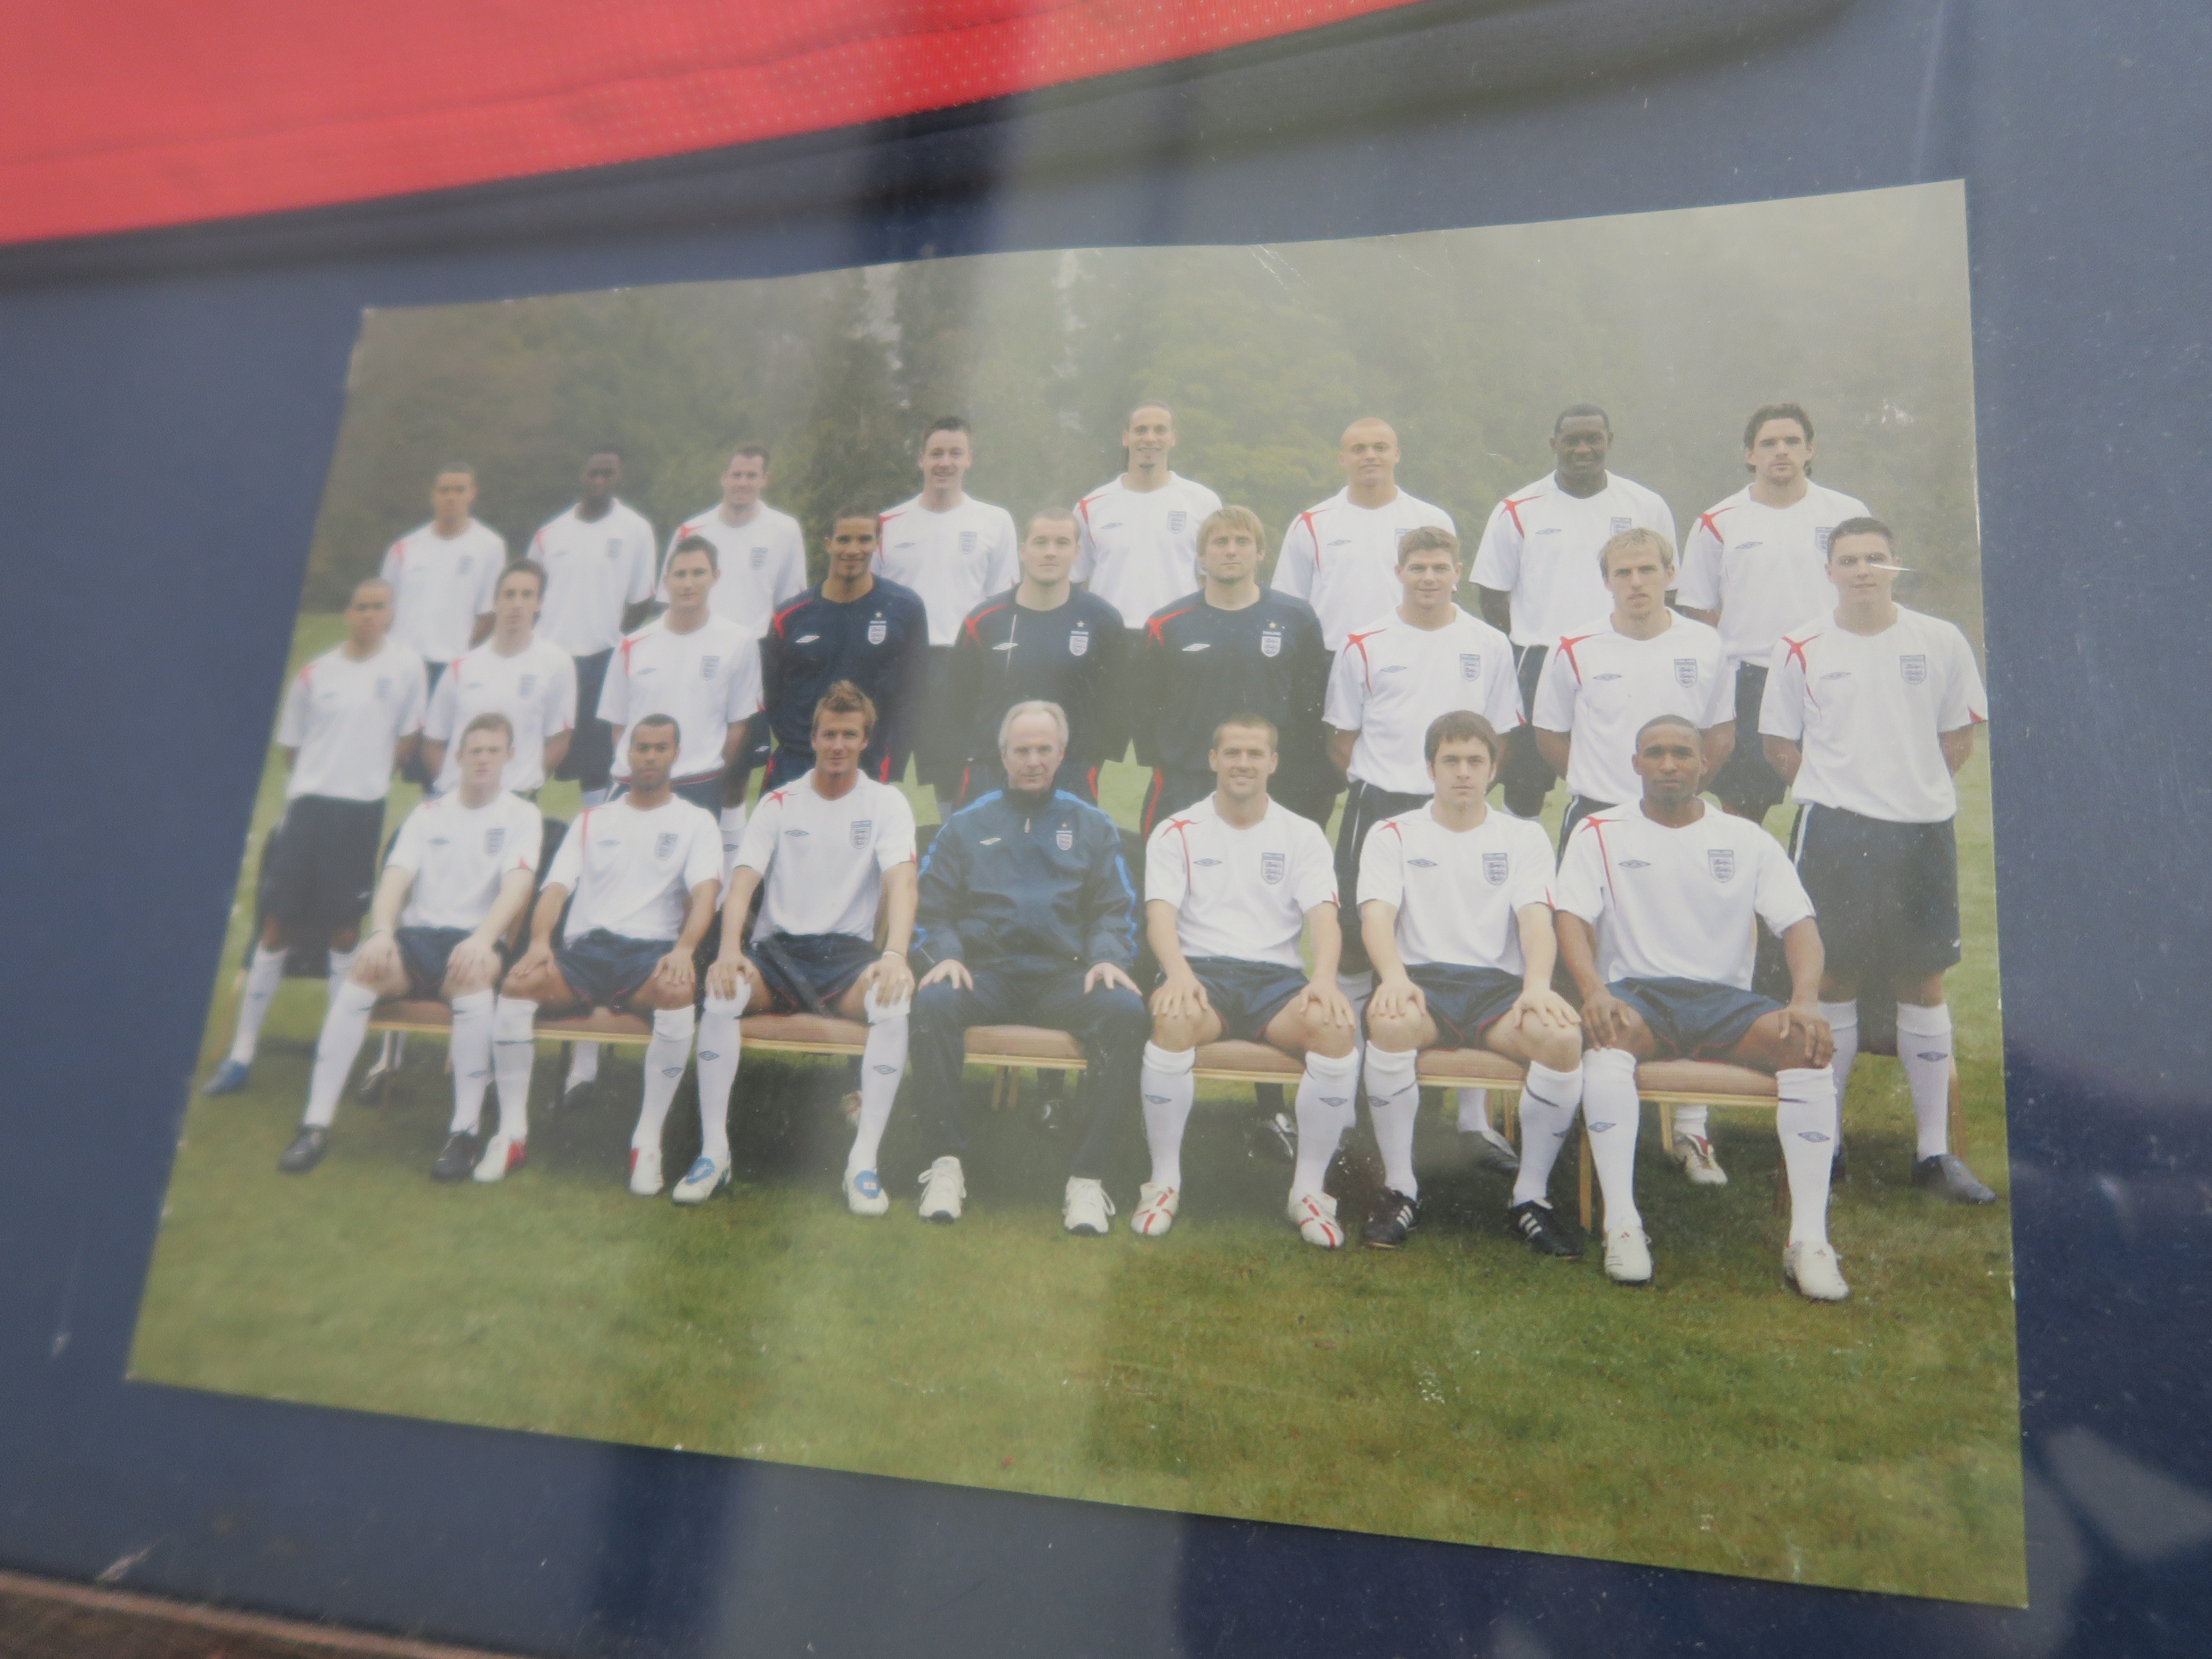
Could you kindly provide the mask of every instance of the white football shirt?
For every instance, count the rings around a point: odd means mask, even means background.
[[[968,615],[988,596],[1013,587],[1020,579],[1016,527],[1006,508],[964,495],[959,504],[942,513],[927,510],[920,495],[880,515],[879,545],[873,566],[875,574],[914,590],[925,602],[932,647],[952,647]]]
[[[1559,487],[1551,474],[1501,499],[1487,521],[1470,574],[1474,583],[1510,595],[1511,638],[1516,646],[1549,646],[1563,633],[1589,616],[1609,611],[1613,600],[1599,570],[1598,554],[1610,538],[1633,528],[1648,528],[1665,537],[1671,553],[1677,546],[1672,511],[1656,492],[1610,472],[1607,486],[1590,497],[1577,498]]]
[[[875,934],[883,872],[915,859],[915,823],[910,805],[899,788],[864,777],[836,800],[825,799],[816,791],[812,770],[791,783],[761,795],[747,823],[734,864],[763,873],[762,904],[751,936],[844,934],[871,940]]]
[[[1348,768],[1349,776],[1385,791],[1428,794],[1433,787],[1425,766],[1425,736],[1430,723],[1446,712],[1465,708],[1485,715],[1503,737],[1522,722],[1518,682],[1510,644],[1504,634],[1455,605],[1452,622],[1438,630],[1413,628],[1393,611],[1348,633],[1331,672],[1325,708],[1325,723],[1337,730],[1358,732]]]
[[[1785,632],[1773,653],[1759,720],[1759,732],[1799,742],[1804,757],[1792,790],[1796,798],[1892,823],[1932,823],[1952,819],[1959,809],[1954,781],[1941,751],[1940,734],[1987,720],[1987,699],[1970,644],[1954,624],[1899,606],[1896,623],[1879,635],[1863,635],[1844,629],[1830,616]]]
[[[539,858],[542,820],[538,807],[502,789],[481,807],[466,807],[457,795],[425,799],[410,813],[396,837],[386,866],[412,872],[413,881],[398,922],[401,927],[476,929],[490,912],[503,877],[514,870],[534,872]]]
[[[1830,533],[1843,520],[1869,514],[1864,502],[1813,483],[1805,495],[1790,507],[1766,507],[1752,500],[1748,486],[1701,514],[1686,540],[1675,599],[1680,606],[1720,611],[1719,629],[1731,662],[1765,664],[1782,630],[1832,607],[1835,590],[1825,574]]]
[[[548,740],[574,727],[577,689],[574,659],[568,652],[544,640],[537,639],[514,656],[501,656],[489,639],[449,665],[430,697],[424,725],[425,738],[448,745],[433,791],[442,795],[459,783],[457,736],[479,713],[495,712],[507,715],[514,727],[514,753],[502,775],[502,788],[518,792],[535,791],[544,784],[544,749]]]
[[[1079,501],[1076,507],[1080,547],[1073,578],[1118,608],[1127,628],[1142,629],[1153,613],[1203,585],[1195,564],[1199,526],[1223,504],[1212,489],[1171,472],[1165,484],[1147,493],[1130,490],[1118,477]]]
[[[488,526],[471,519],[459,535],[447,539],[428,523],[393,543],[384,558],[380,575],[393,589],[394,617],[390,636],[430,662],[447,662],[468,651],[477,617],[492,611],[498,576],[507,562],[505,539]]]
[[[576,657],[609,650],[620,642],[624,609],[654,597],[655,569],[654,533],[646,517],[617,499],[599,520],[585,521],[573,507],[545,525],[532,536],[528,556],[546,568],[548,578],[535,635]]]
[[[1424,526],[1456,532],[1451,514],[1401,489],[1391,503],[1372,509],[1352,504],[1347,489],[1299,514],[1285,532],[1270,585],[1273,588],[1305,599],[1318,614],[1328,648],[1340,651],[1348,634],[1365,620],[1401,604],[1404,591],[1396,574],[1398,543],[1408,531]]]
[[[1520,975],[1525,969],[1517,914],[1532,903],[1551,907],[1555,865],[1549,841],[1540,824],[1492,809],[1474,829],[1458,832],[1441,824],[1427,805],[1372,826],[1362,847],[1358,889],[1359,902],[1382,902],[1398,907],[1395,933],[1401,959],[1408,967],[1431,963],[1493,969]]]
[[[1571,740],[1567,781],[1571,791],[1586,801],[1611,805],[1639,800],[1643,787],[1632,767],[1636,734],[1645,722],[1661,714],[1680,714],[1703,730],[1734,720],[1734,674],[1716,629],[1671,611],[1668,629],[1648,641],[1638,641],[1614,630],[1609,611],[1559,636],[1540,677],[1529,722],[1540,729],[1568,733]]]
[[[674,778],[680,782],[718,775],[726,769],[725,750],[731,725],[749,719],[763,708],[759,641],[727,617],[710,615],[703,625],[685,634],[669,629],[665,614],[624,639],[608,665],[597,716],[621,730],[651,714],[665,714],[678,722],[679,752]],[[617,740],[612,775],[622,780],[629,776],[626,731]]]
[[[1563,857],[1554,891],[1555,908],[1580,917],[1597,928],[1600,969],[1608,984],[1625,978],[1678,978],[1749,989],[1755,963],[1754,915],[1778,934],[1814,912],[1785,851],[1762,827],[1705,803],[1702,817],[1681,828],[1664,827],[1646,817],[1638,802],[1592,815],[1578,823]]]
[[[666,552],[672,556],[678,543],[692,535],[702,536],[716,546],[718,578],[708,593],[709,609],[738,624],[749,638],[757,639],[766,634],[775,613],[807,586],[805,537],[797,519],[763,502],[750,522],[734,527],[723,521],[719,505],[679,525],[669,539]],[[665,605],[670,599],[663,580],[655,595]]]
[[[387,637],[377,654],[356,663],[337,647],[303,665],[287,690],[277,725],[276,742],[297,752],[288,784],[288,799],[310,795],[355,800],[382,800],[389,791],[398,741],[422,728],[426,676],[420,656]]]
[[[655,809],[640,811],[627,797],[582,811],[570,825],[549,868],[545,883],[562,886],[573,896],[562,937],[574,941],[600,929],[629,939],[673,942],[680,934],[693,888],[704,882],[720,882],[723,853],[716,816],[673,796]]]
[[[1147,848],[1146,902],[1162,901],[1177,908],[1177,937],[1187,957],[1226,958],[1304,969],[1299,947],[1307,909],[1336,902],[1333,854],[1319,825],[1271,800],[1261,822],[1242,830],[1222,820],[1211,794],[1158,825]]]

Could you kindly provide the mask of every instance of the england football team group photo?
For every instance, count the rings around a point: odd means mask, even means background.
[[[1698,1188],[1729,1183],[1710,1112],[1746,1073],[1778,1139],[1783,1283],[1816,1303],[1851,1293],[1828,1215],[1863,1022],[1895,1052],[1911,1102],[1911,1182],[1939,1206],[1995,1201],[1950,1139],[1955,1061],[1945,976],[1962,958],[1955,781],[1989,713],[1973,648],[1957,623],[1899,602],[1921,550],[1890,527],[1899,509],[1816,479],[1817,409],[1765,403],[1710,446],[1741,458],[1732,494],[1680,507],[1615,471],[1607,410],[1565,399],[1530,433],[1553,465],[1468,528],[1400,485],[1401,440],[1385,410],[1342,426],[1339,491],[1274,524],[1174,467],[1184,434],[1166,401],[1127,409],[1115,476],[1012,511],[968,492],[976,435],[957,414],[915,423],[909,498],[850,500],[805,520],[775,506],[776,434],[732,434],[717,502],[659,530],[622,497],[629,455],[576,454],[574,504],[514,543],[476,518],[477,472],[459,459],[420,480],[431,517],[383,549],[356,548],[341,640],[292,673],[278,708],[283,815],[254,865],[252,929],[228,1044],[199,1087],[211,1097],[249,1087],[265,1020],[287,973],[327,964],[323,1018],[296,1130],[269,1153],[287,1177],[323,1181],[349,1083],[441,1003],[452,1111],[429,1179],[503,1189],[470,1202],[528,1203],[532,1096],[590,1099],[610,1026],[562,1025],[596,1009],[635,1017],[643,1064],[626,1164],[605,1173],[642,1200],[727,1204],[748,1074],[806,1018],[849,1071],[842,1201],[853,1216],[957,1225],[968,1208],[1039,1200],[970,1179],[988,1121],[968,1065],[972,1032],[1022,1027],[1070,1038],[1060,1219],[1067,1236],[1150,1241],[1220,1214],[1226,1184],[1185,1147],[1201,1083],[1253,1043],[1286,1057],[1247,1105],[1284,1156],[1281,1221],[1316,1249],[1418,1248],[1424,1216],[1417,1134],[1431,1054],[1482,1050],[1487,1083],[1446,1094],[1462,1146],[1503,1179],[1498,1225],[1540,1257],[1595,1260],[1624,1286],[1665,1276],[1637,1202],[1649,1066],[1716,1061],[1711,1101],[1676,1095],[1659,1167]],[[1100,805],[1105,769],[1133,763],[1147,778],[1129,823]],[[1601,1217],[1586,1238],[1558,1165],[1586,1158]],[[1364,1124],[1381,1179],[1346,1181],[1347,1139]],[[581,805],[562,822],[538,805],[552,780],[574,784]],[[668,1122],[691,1079],[699,1149]],[[422,793],[394,823],[386,802],[400,782]]]

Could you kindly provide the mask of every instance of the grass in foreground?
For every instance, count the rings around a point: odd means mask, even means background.
[[[923,1226],[910,1206],[917,1155],[896,1117],[881,1161],[896,1206],[879,1222],[847,1216],[835,1188],[845,1139],[836,1064],[749,1062],[737,1104],[738,1186],[695,1213],[628,1195],[621,1172],[638,1085],[635,1058],[610,1054],[592,1105],[538,1117],[528,1168],[500,1188],[428,1182],[449,1101],[441,1044],[418,1040],[388,1112],[347,1100],[325,1166],[301,1180],[273,1169],[298,1112],[322,998],[318,986],[283,992],[249,1091],[191,1107],[132,1357],[138,1379],[408,1415],[1154,1507],[1480,1543],[1901,1593],[2017,1604],[2025,1595],[2008,1212],[1931,1207],[1908,1189],[1910,1107],[1894,1061],[1863,1061],[1848,1107],[1853,1170],[1832,1218],[1854,1299],[1816,1309],[1783,1288],[1771,1117],[1738,1110],[1716,1119],[1731,1187],[1692,1190],[1659,1155],[1649,1119],[1639,1184],[1660,1268],[1648,1293],[1610,1286],[1595,1264],[1539,1261],[1499,1231],[1505,1183],[1471,1170],[1443,1116],[1424,1117],[1424,1230],[1405,1253],[1313,1251],[1278,1219],[1287,1171],[1254,1149],[1249,1093],[1212,1091],[1192,1127],[1186,1219],[1164,1241],[1067,1239],[1057,1224],[1066,1145],[1023,1111],[981,1119],[967,1218],[951,1230]],[[1970,768],[1960,840],[1970,958],[1954,978],[1973,1163],[2005,1189],[1986,766]],[[1376,1182],[1363,1131],[1334,1181],[1354,1228]],[[228,1042],[240,914],[211,1014],[203,1073]],[[690,1084],[672,1117],[667,1164],[680,1170],[696,1142]],[[549,1047],[539,1062],[541,1102],[558,1072]],[[1571,1206],[1571,1166],[1554,1177],[1555,1198]],[[282,804],[272,778],[256,831]]]

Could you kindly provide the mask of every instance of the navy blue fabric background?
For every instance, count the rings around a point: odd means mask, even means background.
[[[1211,145],[1204,87],[1178,94],[1188,121],[1140,167],[1043,163],[1068,121],[1136,119],[1157,92],[1009,107],[774,151],[425,204],[0,258],[0,699],[15,809],[0,820],[0,943],[7,1056],[0,1135],[0,1563],[83,1578],[131,1556],[130,1585],[525,1650],[566,1653],[1237,1653],[1289,1648],[1340,1656],[2203,1654],[2212,1650],[2212,1480],[2207,1020],[2182,1006],[2208,972],[2203,622],[2212,106],[2200,95],[2212,13],[2134,0],[1863,0],[1763,7],[1741,42],[1624,68],[1598,40],[1582,72],[1515,92],[1471,76],[1456,102],[1393,100],[1388,54],[1419,52],[1419,32],[1361,35],[1370,110]],[[1968,179],[2033,1607],[2023,1613],[1012,1497],[208,1396],[120,1381],[264,743],[360,308],[777,272],[936,253],[1122,242],[1264,241],[1558,218],[1963,178]],[[613,238],[579,204],[634,191],[656,214]],[[1604,35],[1620,8],[1570,1],[1548,26]]]

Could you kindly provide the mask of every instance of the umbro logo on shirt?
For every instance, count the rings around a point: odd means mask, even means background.
[[[443,847],[450,844],[449,839],[442,836],[434,836],[430,839],[429,845],[436,847]]]
[[[1426,869],[1437,867],[1437,861],[1421,858],[1415,858],[1407,861],[1413,867]]]
[[[787,837],[795,838],[806,836],[809,832],[802,828],[792,828],[787,830],[783,832]]]
[[[1200,641],[1185,646],[1183,649],[1185,653],[1196,653],[1209,648],[1210,641]]]
[[[1735,550],[1746,551],[1755,550],[1763,546],[1763,543],[1757,540],[1750,540],[1736,544]]]
[[[1613,672],[1595,674],[1591,677],[1594,682],[1604,682],[1618,680],[1624,677],[1620,674]]]
[[[1122,527],[1121,521],[1107,522],[1100,526],[1101,531],[1107,531],[1116,530]]]
[[[1328,547],[1333,548],[1349,546],[1352,544],[1352,538],[1345,538],[1333,540],[1325,544]]]
[[[1619,867],[1624,869],[1641,869],[1650,867],[1649,861],[1632,859],[1621,860]]]
[[[1394,664],[1386,666],[1380,672],[1385,675],[1404,672],[1406,665],[1401,664]]]
[[[1851,678],[1851,671],[1840,670],[1824,674],[1821,678],[1824,682]]]
[[[981,839],[978,844],[984,847],[993,846],[1000,843],[1001,838],[995,836]]]
[[[1015,648],[1015,643],[1012,639],[991,647],[996,652],[1010,652]]]
[[[1558,526],[1540,526],[1534,535],[1540,537],[1554,535],[1561,533]]]
[[[817,634],[809,634],[797,638],[793,641],[796,645],[800,645],[814,642],[821,637]]]
[[[1222,860],[1218,859],[1208,857],[1194,860],[1195,865],[1200,867],[1208,867],[1216,866],[1221,864]]]

